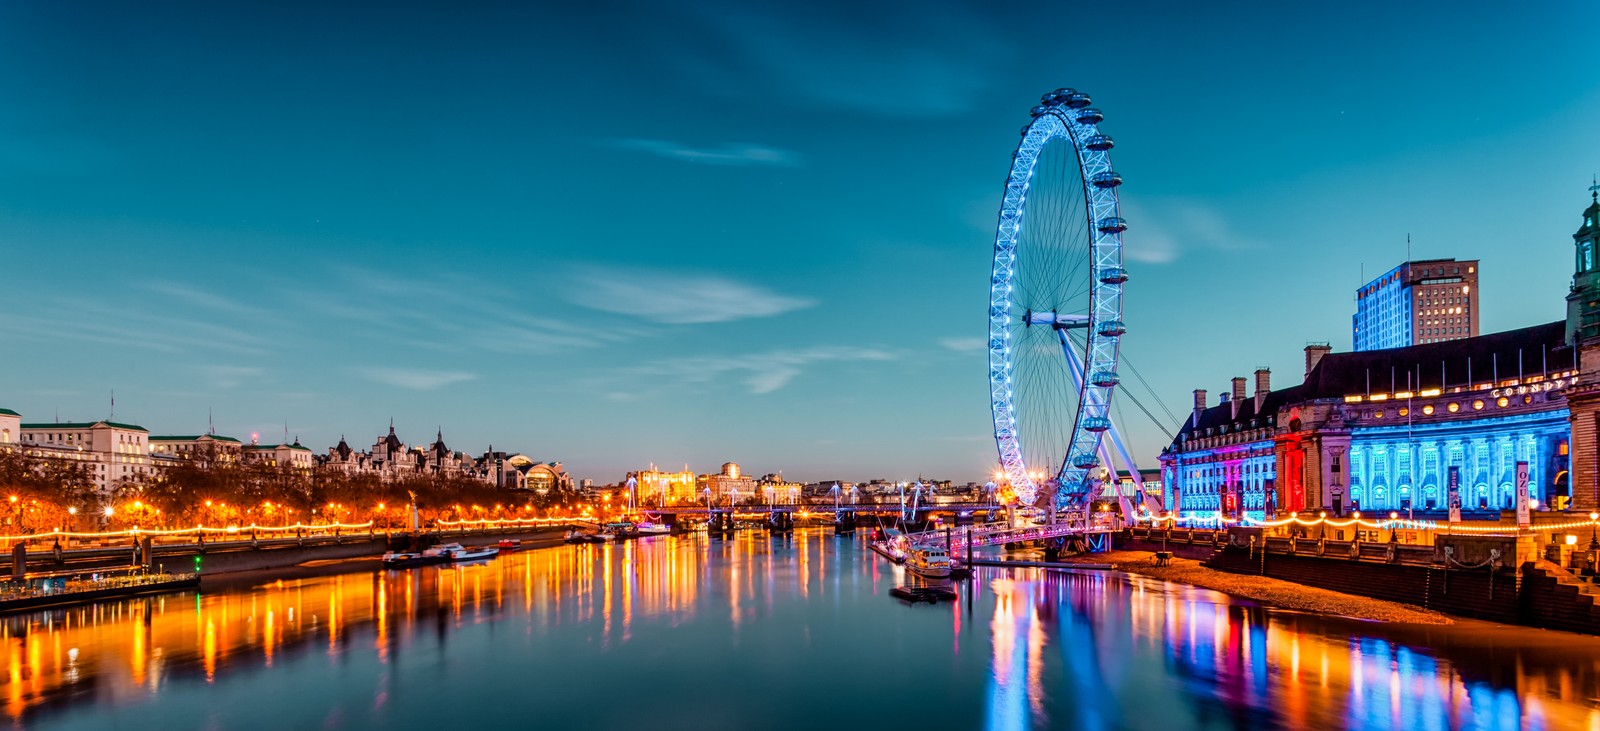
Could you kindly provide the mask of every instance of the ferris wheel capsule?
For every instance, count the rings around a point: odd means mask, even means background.
[[[1109,170],[1093,174],[1091,180],[1092,184],[1096,187],[1104,189],[1116,188],[1122,184],[1122,177],[1117,173]]]
[[[1092,107],[1087,107],[1078,110],[1074,118],[1081,124],[1090,125],[1098,124],[1104,120],[1103,113],[1099,110]]]

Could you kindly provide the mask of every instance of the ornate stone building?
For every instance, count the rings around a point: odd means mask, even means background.
[[[1572,495],[1575,507],[1585,510],[1600,510],[1600,447],[1600,184],[1591,189],[1591,205],[1584,211],[1581,226],[1574,235],[1575,270],[1571,290],[1567,297],[1568,311],[1566,334],[1568,341],[1579,353],[1580,383],[1569,389],[1572,448]]]
[[[1450,476],[1454,474],[1464,509],[1496,510],[1513,508],[1517,462],[1528,464],[1530,493],[1540,507],[1600,508],[1600,317],[1600,199],[1593,199],[1576,236],[1576,268],[1566,320],[1492,334],[1386,349],[1334,354],[1326,344],[1307,346],[1302,383],[1272,391],[1266,370],[1257,370],[1254,394],[1245,394],[1245,378],[1236,378],[1217,404],[1207,404],[1205,390],[1196,390],[1193,413],[1161,456],[1163,488],[1168,508],[1189,513],[1255,517],[1302,510],[1441,511],[1447,507]]]

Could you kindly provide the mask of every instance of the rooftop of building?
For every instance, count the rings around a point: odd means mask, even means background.
[[[0,408],[0,415],[20,417],[21,416],[19,413],[9,409]]]
[[[256,444],[244,445],[246,449],[261,450],[275,450],[279,448],[287,448],[293,450],[311,452],[312,450],[303,446],[297,441],[291,444],[274,444],[268,445]]]
[[[163,435],[159,436],[153,435],[148,438],[153,442],[175,442],[196,441],[206,438],[221,442],[240,443],[240,439],[218,435],[209,434],[205,435]]]
[[[133,431],[148,432],[148,430],[141,426],[104,420],[93,422],[68,422],[46,423],[24,423],[20,426],[24,429],[36,430],[53,429],[67,430],[72,429],[89,429],[99,426]]]
[[[1499,379],[1573,369],[1575,352],[1565,342],[1565,319],[1541,325],[1459,339],[1397,348],[1328,354],[1319,361],[1303,384],[1303,399],[1340,398],[1352,395],[1450,388],[1486,384]]]
[[[1320,358],[1302,384],[1268,392],[1258,408],[1253,393],[1235,403],[1231,400],[1207,406],[1198,417],[1187,418],[1173,441],[1175,445],[1191,434],[1217,428],[1242,429],[1266,427],[1280,409],[1293,404],[1320,399],[1344,399],[1355,396],[1477,387],[1490,388],[1496,382],[1573,370],[1574,350],[1565,344],[1565,320],[1535,326],[1448,341],[1388,349],[1325,354]]]

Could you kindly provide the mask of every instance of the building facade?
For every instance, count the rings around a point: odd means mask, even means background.
[[[19,413],[8,409],[0,408],[0,445],[14,444],[20,441],[21,425],[21,417]]]
[[[1356,294],[1357,310],[1352,319],[1353,350],[1362,351],[1402,347],[1478,336],[1478,260],[1435,259],[1405,262],[1361,287]]]
[[[1453,341],[1369,352],[1331,353],[1323,346],[1308,347],[1303,383],[1273,392],[1259,372],[1255,397],[1242,399],[1242,377],[1217,405],[1205,405],[1203,391],[1197,391],[1195,412],[1161,456],[1167,507],[1189,514],[1260,518],[1283,512],[1322,510],[1335,512],[1444,510],[1452,472],[1464,507],[1470,509],[1513,508],[1516,463],[1528,463],[1530,494],[1543,505],[1561,505],[1570,499],[1568,405],[1565,394],[1580,378],[1564,336],[1564,320],[1543,325]]]
[[[661,506],[696,502],[697,475],[686,467],[681,471],[665,471],[652,465],[649,469],[634,473],[628,476],[635,480],[635,488],[639,502]]]
[[[729,462],[722,465],[720,473],[699,476],[697,480],[697,493],[702,494],[709,490],[712,501],[732,504],[758,499],[756,481],[742,474],[738,463]]]
[[[36,456],[80,462],[88,467],[92,483],[103,493],[124,480],[140,480],[154,473],[158,465],[149,452],[149,432],[141,426],[107,421],[60,423],[22,423],[19,416],[16,427],[20,434],[19,447]]]
[[[316,465],[315,455],[310,449],[301,445],[297,438],[293,443],[266,445],[254,443],[242,446],[241,455],[243,462],[250,464],[262,464],[273,467],[280,467],[305,472],[311,471]]]
[[[151,455],[157,459],[166,458],[206,462],[237,463],[241,458],[243,446],[239,439],[211,434],[192,436],[150,436],[149,441]]]

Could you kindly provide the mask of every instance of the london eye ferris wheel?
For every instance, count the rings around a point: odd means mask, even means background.
[[[1128,278],[1122,263],[1122,232],[1127,228],[1119,210],[1117,192],[1122,180],[1110,163],[1111,138],[1098,130],[1103,117],[1086,94],[1064,87],[1044,95],[1021,134],[1006,182],[995,239],[989,310],[989,378],[994,430],[1001,469],[1021,503],[1034,504],[1040,495],[1052,495],[1051,508],[1072,509],[1084,505],[1102,466],[1111,460],[1102,436],[1112,428],[1110,404],[1116,386],[1119,343],[1126,330],[1122,321],[1122,291]]]

